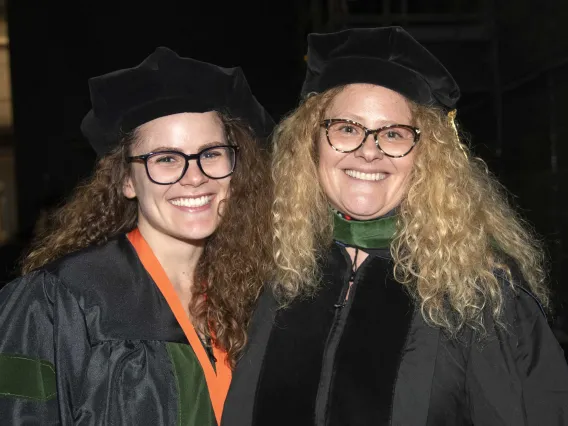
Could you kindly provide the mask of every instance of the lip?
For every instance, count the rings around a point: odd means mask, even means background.
[[[368,169],[357,167],[343,167],[342,170],[344,172],[351,170],[363,173],[372,174],[379,173],[387,175],[391,173],[383,170],[372,169]]]
[[[210,209],[213,203],[216,198],[216,194],[210,193],[205,193],[201,194],[193,194],[189,195],[172,197],[167,200],[170,205],[175,208],[184,212],[191,213],[196,213],[206,211]],[[171,202],[179,199],[189,199],[187,198],[196,199],[202,197],[210,197],[209,201],[205,204],[200,206],[192,206],[176,205]]]
[[[350,178],[356,181],[377,183],[383,181],[389,177],[390,173],[386,172],[373,170],[374,171],[368,170],[364,170],[352,168],[343,169],[344,174]],[[379,175],[375,177],[377,178],[372,178],[362,179],[354,176],[350,173],[353,172],[360,174],[371,175]]]
[[[191,198],[198,198],[206,196],[213,196],[217,195],[213,192],[208,192],[210,193],[203,193],[189,194],[185,194],[173,196],[168,198],[167,202],[178,199]]]

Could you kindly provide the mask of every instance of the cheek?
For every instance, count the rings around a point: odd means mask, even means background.
[[[132,177],[133,186],[135,190],[138,199],[144,198],[148,190],[143,179],[143,177],[138,174],[137,174]]]
[[[231,186],[232,179],[233,178],[229,177],[228,178],[218,181],[220,187],[219,194],[221,195],[220,199],[224,199],[229,197],[232,190],[232,184]]]
[[[330,152],[329,148],[330,148],[325,140],[325,137],[320,137],[317,143],[316,153],[317,155],[316,162],[318,163],[318,167],[321,171],[328,165],[330,158]]]
[[[331,148],[327,143],[322,140],[318,143],[318,172],[320,178],[331,177],[336,170],[336,166],[341,160],[345,155],[338,153]]]
[[[332,176],[331,169],[326,159],[320,156],[318,167],[317,172],[318,170],[318,178],[324,190],[327,192],[329,191],[331,180],[332,182]]]
[[[135,190],[139,205],[146,205],[153,204],[155,200],[162,199],[164,195],[172,185],[158,185],[150,182],[146,175],[137,174],[132,178],[133,186]]]
[[[410,155],[401,159],[400,171],[404,176],[405,180],[409,177],[413,169],[414,163],[414,156],[415,155],[411,154]]]
[[[398,183],[390,188],[391,190],[399,193],[404,193],[408,190],[410,178],[413,169],[414,163],[414,158],[407,159],[404,157],[400,160],[407,160],[405,161],[401,161],[397,166],[397,173],[398,177],[396,181]]]

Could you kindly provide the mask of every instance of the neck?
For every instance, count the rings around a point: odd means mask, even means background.
[[[139,222],[138,227],[140,232],[152,250],[162,266],[182,302],[188,302],[190,298],[194,279],[194,274],[199,260],[204,250],[205,240],[191,241],[181,240],[165,234],[154,229],[148,224],[144,222]]]

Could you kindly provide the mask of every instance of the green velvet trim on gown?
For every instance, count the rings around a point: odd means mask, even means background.
[[[396,229],[397,216],[393,215],[367,221],[347,220],[335,212],[333,212],[334,222],[334,231],[333,233],[334,239],[348,245],[365,249],[376,249],[389,248]]]
[[[55,397],[56,393],[56,381],[55,370],[54,365],[46,361],[14,354],[0,354],[0,396],[47,401]]]
[[[203,371],[195,354],[191,346],[184,344],[167,342],[166,346],[171,359],[173,368],[179,397],[178,402],[178,419],[177,426],[201,426],[216,425],[216,421]]]

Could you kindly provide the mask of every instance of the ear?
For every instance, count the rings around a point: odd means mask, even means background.
[[[132,199],[136,198],[136,193],[133,181],[131,176],[128,176],[124,181],[122,189],[123,195],[127,198]]]

